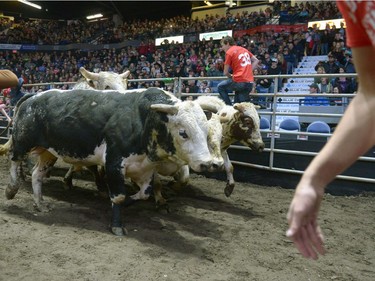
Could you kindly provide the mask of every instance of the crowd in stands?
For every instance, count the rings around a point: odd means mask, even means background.
[[[100,33],[102,42],[108,43],[119,42],[125,39],[137,39],[142,41],[138,47],[130,46],[119,49],[105,49],[97,51],[78,50],[45,52],[35,51],[0,51],[0,68],[12,69],[27,84],[54,82],[74,82],[80,80],[79,68],[83,66],[90,71],[112,71],[121,73],[129,69],[131,73],[129,79],[167,78],[176,77],[215,77],[223,75],[223,70],[225,55],[220,49],[219,39],[180,44],[169,43],[156,47],[154,43],[156,37],[174,35],[184,33],[194,33],[228,29],[241,30],[264,24],[276,13],[284,11],[300,15],[305,21],[314,18],[324,19],[341,17],[334,2],[301,3],[291,6],[289,2],[274,1],[274,7],[263,11],[233,15],[229,13],[223,16],[206,16],[203,20],[191,19],[183,16],[157,21],[135,21],[115,27],[111,21],[103,21],[89,24],[78,21],[61,22],[40,20],[23,20],[11,23],[7,20],[0,21],[1,30],[8,30],[0,33],[0,43],[60,44],[90,42]],[[326,73],[353,72],[355,71],[348,55],[350,51],[345,46],[345,29],[332,27],[323,31],[310,27],[308,31],[291,32],[283,31],[279,33],[272,31],[237,37],[237,44],[249,49],[261,62],[256,70],[257,74],[290,74],[304,55],[334,55],[336,67],[326,62],[324,68]],[[183,93],[208,93],[215,92],[218,81],[192,80],[183,85]],[[143,87],[157,86],[172,90],[171,86],[162,81],[144,82],[129,82],[129,89]],[[253,92],[273,92],[273,83],[264,79],[257,79]],[[347,85],[339,79],[330,89],[338,86],[340,92],[356,88]],[[32,92],[48,89],[48,86],[25,88]],[[64,84],[55,87],[66,89],[71,85]],[[283,83],[279,83],[279,91]],[[320,35],[319,41],[316,35]]]

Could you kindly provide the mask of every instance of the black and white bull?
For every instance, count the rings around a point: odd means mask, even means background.
[[[32,175],[32,184],[35,204],[39,209],[43,209],[41,188],[43,179],[49,169],[55,162],[57,157],[61,157],[65,162],[87,166],[96,165],[104,165],[112,206],[112,232],[117,235],[124,235],[121,219],[121,204],[125,203],[126,195],[124,179],[126,175],[133,179],[140,188],[142,194],[149,194],[151,190],[150,182],[159,164],[167,160],[175,162],[182,166],[187,164],[194,170],[199,172],[209,170],[213,160],[207,145],[208,131],[208,124],[206,116],[198,104],[190,101],[184,102],[159,89],[150,88],[141,93],[122,95],[115,91],[77,90],[64,91],[52,90],[37,94],[24,96],[17,107],[12,135],[9,142],[11,159],[10,182],[6,190],[6,198],[13,199],[19,188],[19,182],[17,171],[19,165],[29,152],[36,154],[39,158]]]
[[[222,123],[221,154],[224,160],[224,166],[227,177],[227,183],[224,192],[227,197],[231,195],[235,186],[235,183],[233,175],[233,166],[229,158],[227,151],[230,145],[236,142],[239,142],[257,152],[262,152],[265,146],[260,131],[260,121],[257,109],[260,107],[248,102],[237,103],[232,106],[227,105],[219,98],[211,96],[200,96],[196,101],[203,109],[207,108],[211,111],[216,112],[220,117],[229,119],[227,122]],[[184,166],[177,174],[175,178],[179,187],[187,184],[189,177],[189,170],[187,166]]]
[[[122,93],[126,92],[128,80],[127,79],[131,71],[128,70],[121,74],[115,73],[116,72],[101,71],[97,73],[88,71],[84,67],[80,67],[79,71],[83,77],[78,83],[74,85],[73,89],[85,89],[108,90],[114,90],[118,91]],[[85,167],[94,175],[97,187],[100,191],[105,192],[106,185],[104,181],[103,170],[101,169],[98,170],[97,165]],[[83,166],[77,165],[71,165],[69,169],[64,178],[64,181],[67,187],[71,189],[73,186],[72,180],[73,178],[73,173],[81,170]]]

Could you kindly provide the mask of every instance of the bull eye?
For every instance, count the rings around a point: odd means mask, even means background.
[[[183,138],[186,139],[188,138],[188,136],[185,130],[184,129],[180,129],[179,131],[179,135]]]

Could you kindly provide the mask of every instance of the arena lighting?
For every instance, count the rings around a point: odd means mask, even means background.
[[[22,3],[38,9],[39,9],[43,8],[39,5],[33,3],[26,0],[19,0],[17,1]]]
[[[85,18],[89,20],[99,18],[103,17],[103,15],[99,13],[99,14],[90,15]]]

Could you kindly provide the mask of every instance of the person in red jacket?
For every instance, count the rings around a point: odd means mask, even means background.
[[[254,80],[253,73],[253,69],[257,68],[258,60],[252,53],[245,48],[235,45],[235,40],[230,36],[226,36],[221,41],[221,49],[226,52],[225,56],[224,69],[223,74],[229,78],[229,79],[223,81],[218,84],[218,92],[226,104],[233,105],[228,94],[234,91],[235,92],[234,103],[241,102],[250,101],[249,93],[250,93],[253,87]]]
[[[318,215],[325,188],[337,175],[344,171],[375,144],[375,38],[375,1],[360,1],[337,1],[338,6],[346,21],[347,45],[352,48],[352,54],[357,72],[359,84],[358,92],[347,108],[337,128],[328,142],[307,168],[298,184],[288,212],[287,218],[289,225],[286,235],[292,240],[299,251],[307,258],[317,259],[319,254],[325,254],[323,235],[318,223]]]

